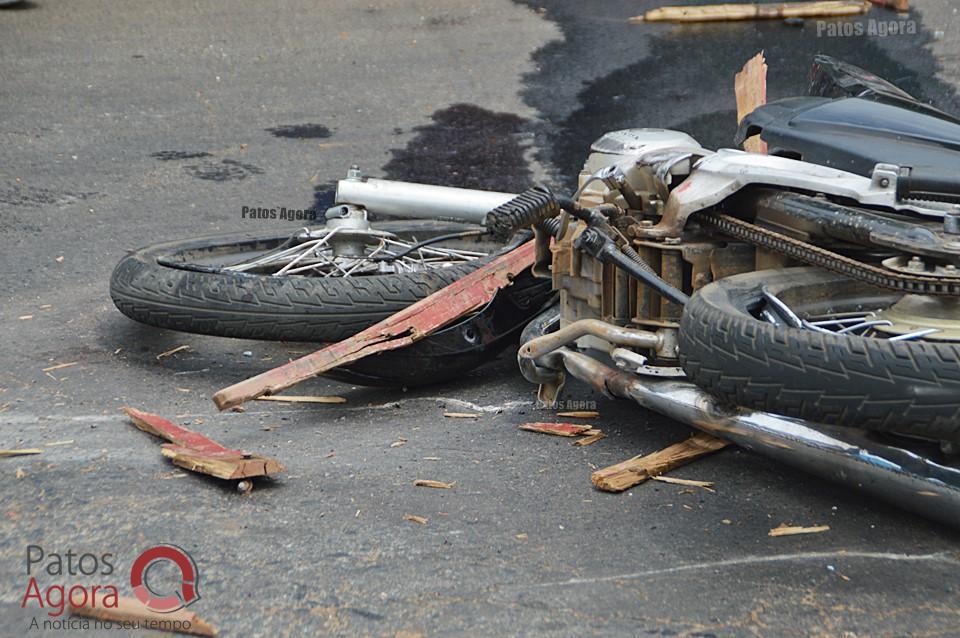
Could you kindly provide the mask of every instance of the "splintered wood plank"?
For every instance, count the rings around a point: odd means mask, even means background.
[[[767,102],[767,67],[763,50],[747,62],[735,77],[735,92],[737,104],[737,116],[739,124],[750,113]],[[744,141],[744,151],[766,154],[768,145],[758,136],[752,136]]]
[[[140,630],[162,630],[193,635],[212,637],[218,635],[218,629],[201,618],[195,613],[185,608],[173,612],[161,613],[151,610],[137,599],[130,597],[117,597],[117,607],[104,607],[102,603],[103,597],[101,597],[99,606],[70,604],[70,611],[73,615],[120,623],[125,622],[133,623],[140,622]]]
[[[571,437],[578,436],[588,431],[593,429],[591,425],[586,425],[567,423],[557,423],[535,422],[531,423],[520,424],[519,429],[547,434],[558,436]]]
[[[279,473],[285,471],[284,467],[274,459],[227,448],[216,442],[198,433],[176,425],[157,415],[145,412],[125,406],[124,411],[137,428],[171,442],[161,446],[161,453],[175,464],[188,470],[206,474],[224,479],[234,480]]]
[[[204,453],[194,449],[170,444],[162,444],[161,449],[162,455],[170,459],[176,465],[190,471],[201,473],[227,480],[236,480],[279,473],[285,470],[275,459],[237,451],[229,453]]]
[[[867,11],[868,5],[861,0],[818,0],[814,1],[774,3],[764,4],[725,4],[690,6],[667,6],[648,11],[641,16],[635,16],[628,19],[629,23],[658,22],[662,21],[675,22],[700,22],[822,17],[860,15]]]
[[[514,277],[533,264],[535,253],[534,241],[529,241],[519,247],[497,258],[442,289],[349,338],[219,391],[212,398],[221,411],[265,395],[274,395],[302,381],[316,376],[331,369],[376,353],[404,347],[424,338],[436,330],[489,302],[498,290],[510,284]]]
[[[594,486],[604,491],[619,492],[630,488],[653,477],[681,466],[703,456],[726,447],[729,442],[704,433],[699,433],[684,441],[670,446],[652,454],[638,456],[614,465],[595,471],[591,477]]]

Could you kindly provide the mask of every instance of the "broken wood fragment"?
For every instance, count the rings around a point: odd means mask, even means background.
[[[648,11],[642,15],[629,18],[628,22],[634,24],[649,22],[701,22],[822,17],[859,15],[867,12],[868,5],[861,0],[818,0],[814,1],[790,2],[763,4],[727,4],[688,6],[667,6]]]
[[[570,437],[578,436],[588,431],[592,430],[592,426],[568,423],[557,423],[536,422],[521,424],[518,429],[559,436]]]
[[[74,366],[78,364],[78,362],[70,362],[68,363],[63,363],[47,367],[42,369],[43,372],[48,373],[57,370],[67,368]]]
[[[479,413],[455,412],[444,412],[443,416],[447,418],[477,418],[481,416]]]
[[[419,479],[414,481],[415,486],[423,487],[427,487],[441,489],[452,489],[456,483],[448,483],[435,480]]]
[[[909,12],[910,9],[909,0],[868,0],[876,5],[892,9],[898,12],[903,13]]]
[[[177,347],[161,353],[156,356],[157,360],[167,357],[179,352],[189,349],[191,347],[188,345],[182,345]]]
[[[403,520],[405,520],[417,523],[421,525],[426,525],[428,521],[426,517],[410,514],[403,514]]]
[[[404,347],[424,338],[440,328],[488,303],[500,289],[510,284],[514,277],[533,264],[535,252],[534,241],[529,241],[519,247],[500,256],[447,286],[349,338],[219,391],[212,398],[221,411],[265,395],[274,395],[302,381],[316,376],[331,369],[376,353]]]
[[[572,445],[579,447],[587,446],[607,437],[604,433],[598,430],[591,430],[583,433],[583,437],[573,442]]]
[[[781,525],[768,531],[768,536],[772,537],[776,537],[796,535],[818,533],[830,530],[830,525],[824,525],[807,527],[797,526],[788,526],[785,524],[781,523]]]
[[[715,492],[713,488],[714,482],[692,480],[659,475],[651,477],[654,480],[666,483],[687,486],[699,487],[711,492]]]
[[[26,449],[0,449],[0,457],[10,457],[26,455],[40,454],[44,451],[42,449],[32,448]]]
[[[735,91],[737,106],[737,113],[738,125],[750,113],[767,102],[767,66],[763,50],[747,62],[735,76]],[[756,134],[745,140],[743,146],[745,151],[766,154],[768,145]]]
[[[288,395],[270,395],[257,397],[256,400],[263,401],[269,401],[295,403],[311,403],[334,404],[339,404],[346,403],[348,399],[337,396],[310,396]]]
[[[594,486],[604,491],[619,492],[630,488],[654,476],[662,474],[729,445],[728,441],[722,440],[705,433],[699,433],[686,440],[651,454],[638,456],[594,472],[591,477]]]
[[[599,417],[600,413],[597,411],[569,411],[567,412],[557,412],[556,416],[562,417],[573,418],[594,418]]]
[[[138,623],[141,630],[155,630],[211,637],[218,635],[218,629],[214,626],[201,618],[195,613],[185,608],[172,612],[161,613],[151,610],[134,597],[117,597],[117,607],[95,606],[91,604],[78,606],[70,604],[70,611],[73,615],[92,618],[104,621]]]
[[[161,453],[175,464],[188,470],[203,473],[223,479],[233,480],[279,473],[285,471],[284,467],[274,459],[227,448],[200,434],[176,425],[154,414],[147,413],[130,407],[122,408],[137,428],[171,442],[161,446]]]

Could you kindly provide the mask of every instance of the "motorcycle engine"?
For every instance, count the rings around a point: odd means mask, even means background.
[[[675,179],[681,180],[698,154],[706,153],[695,139],[685,133],[662,129],[640,128],[608,132],[591,145],[591,151],[579,176],[578,202],[585,207],[601,206],[610,223],[634,248],[641,257],[665,281],[688,294],[718,278],[756,269],[756,250],[750,245],[708,235],[692,221],[680,236],[656,240],[640,239],[638,229],[656,226]],[[573,241],[587,227],[584,222],[573,223],[551,249],[553,288],[560,291],[561,326],[589,317],[612,324],[658,331],[663,345],[655,352],[642,353],[643,358],[659,366],[676,366],[676,334],[682,309],[612,265],[605,264],[573,248]],[[580,347],[610,351],[611,345],[588,335],[577,342]],[[681,157],[665,171],[663,157]]]

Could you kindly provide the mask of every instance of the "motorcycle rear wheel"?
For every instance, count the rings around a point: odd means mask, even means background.
[[[827,424],[896,432],[939,440],[960,441],[960,342],[918,339],[905,341],[774,325],[757,316],[765,302],[764,289],[781,299],[801,318],[889,307],[903,295],[882,290],[816,268],[794,268],[748,273],[722,279],[699,290],[684,308],[679,335],[680,363],[689,379],[706,391],[736,405]]]

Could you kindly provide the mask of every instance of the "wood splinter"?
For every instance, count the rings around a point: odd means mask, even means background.
[[[91,604],[76,606],[71,603],[70,611],[73,615],[120,623],[137,623],[141,630],[152,630],[165,631],[210,637],[218,635],[218,629],[201,618],[195,613],[186,609],[181,609],[173,612],[161,613],[151,610],[137,599],[129,597],[118,597],[116,607],[95,606]]]
[[[603,491],[616,492],[624,491],[653,477],[681,466],[703,456],[726,447],[729,442],[704,433],[699,433],[684,441],[670,446],[653,454],[637,456],[617,464],[595,471],[591,477],[594,486]]]

